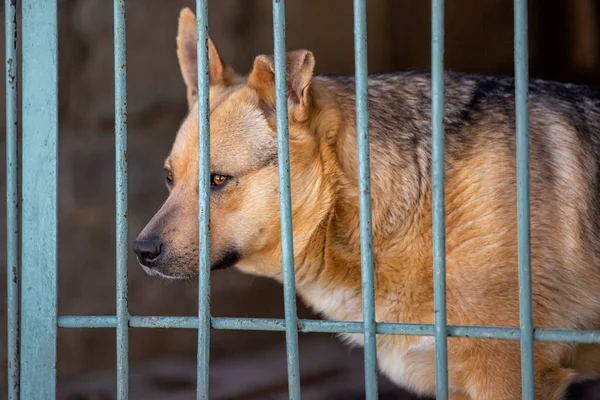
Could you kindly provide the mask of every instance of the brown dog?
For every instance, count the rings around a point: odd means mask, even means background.
[[[449,325],[519,326],[517,250],[514,89],[513,79],[447,73],[445,77],[447,310]],[[592,88],[533,80],[530,84],[531,230],[534,325],[538,328],[600,329],[600,91]],[[362,321],[354,78],[313,76],[314,56],[304,50],[287,53],[291,178],[296,281],[299,293],[315,310],[334,320]],[[433,323],[431,184],[431,81],[429,73],[415,72],[370,76],[369,84],[376,320],[390,322]],[[213,269],[233,266],[246,273],[282,279],[273,57],[259,55],[249,76],[238,75],[225,65],[210,42],[211,261]],[[197,275],[198,245],[197,216],[197,70],[195,17],[188,8],[181,12],[177,41],[179,62],[186,85],[190,112],[181,126],[165,166],[169,197],[134,244],[138,259],[148,273],[174,278],[188,278]],[[453,398],[511,400],[521,397],[519,341],[449,338],[449,384]],[[535,342],[535,383],[538,399],[562,399],[570,383],[600,371],[600,352],[597,346],[562,343]],[[382,336],[377,337],[378,360],[381,371],[398,384],[424,395],[435,394],[434,340],[430,337]],[[351,343],[361,344],[362,335],[342,335]]]

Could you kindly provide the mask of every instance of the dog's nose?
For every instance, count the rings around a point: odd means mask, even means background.
[[[154,237],[139,238],[135,241],[133,249],[137,256],[139,262],[143,265],[147,267],[151,267],[155,266],[156,262],[160,257],[163,246],[161,242],[158,237],[152,236]]]

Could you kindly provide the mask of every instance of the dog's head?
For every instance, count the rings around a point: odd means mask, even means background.
[[[250,74],[246,77],[239,75],[223,62],[212,42],[209,39],[210,117],[210,257],[212,269],[236,266],[249,273],[277,277],[281,274],[281,253],[275,100],[274,65],[272,56],[258,56]],[[193,277],[198,271],[198,132],[196,21],[191,9],[183,9],[180,15],[177,42],[177,55],[186,86],[189,111],[178,132],[171,152],[164,165],[166,183],[169,193],[167,200],[135,241],[134,250],[140,263],[149,274],[175,278]],[[300,50],[287,53],[288,114],[289,118],[292,201],[296,253],[305,246],[311,233],[324,217],[321,205],[328,195],[324,190],[323,167],[319,154],[319,145],[310,122],[313,116],[311,89],[314,59],[309,51]]]

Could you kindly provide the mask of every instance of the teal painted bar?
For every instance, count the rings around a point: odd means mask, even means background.
[[[532,292],[530,234],[529,166],[528,97],[528,65],[527,0],[514,0],[514,53],[515,75],[516,116],[517,180],[518,236],[519,299],[520,309],[522,386],[522,395],[524,400],[531,400],[535,399],[534,374],[534,330],[532,314]]]
[[[17,86],[19,71],[17,41],[17,2],[13,0],[4,0],[4,43],[6,67],[6,204],[6,288],[7,344],[8,400],[19,400],[19,394],[19,263],[19,232],[18,215],[19,211],[18,174],[19,157],[17,144],[18,130],[17,99]]]
[[[19,331],[19,291],[18,222],[18,118],[17,108],[18,92],[17,88],[18,78],[17,17],[17,2],[13,0],[5,0],[5,43],[6,79],[5,83],[6,89],[6,190],[7,240],[6,247],[7,307],[7,348],[8,400],[19,400],[19,374],[20,370],[18,339]]]
[[[360,221],[361,256],[362,298],[364,329],[364,355],[366,400],[374,400],[378,398],[376,336],[374,290],[374,269],[373,265],[371,188],[370,171],[368,96],[368,72],[366,0],[354,0],[354,37],[356,88],[356,120],[358,155],[358,166]]]
[[[446,293],[445,229],[444,169],[444,127],[443,123],[444,107],[444,0],[432,0],[432,42],[431,46],[432,64],[432,192],[433,232],[434,304],[436,371],[436,399],[443,400],[448,399],[448,367]]]
[[[211,327],[220,330],[284,331],[286,326],[285,319],[238,318],[218,317],[212,317]],[[460,326],[448,325],[448,337],[465,337],[477,339],[521,340],[520,328],[480,326]],[[130,316],[130,328],[162,328],[185,329],[197,329],[199,317],[145,316]],[[534,340],[541,341],[582,343],[600,343],[600,331],[582,330],[536,329],[534,335]],[[364,333],[364,323],[357,321],[328,321],[299,319],[298,325],[299,332],[310,333]],[[435,336],[435,324],[387,323],[376,323],[376,334],[420,336]],[[116,316],[61,316],[58,323],[60,328],[116,328]]]
[[[57,38],[57,0],[22,0],[22,66],[23,88],[22,111],[23,115],[22,168],[22,222],[21,361],[21,398],[29,400],[55,399],[57,325],[57,139],[58,135]]]
[[[301,396],[297,318],[292,226],[291,192],[290,177],[289,146],[286,70],[286,47],[285,0],[273,0],[274,59],[275,69],[277,129],[278,143],[278,168],[280,203],[280,212],[282,247],[282,259],[284,294],[284,306],[286,326],[286,340],[288,375],[288,387],[290,400],[300,400]]]
[[[208,0],[196,0],[197,21],[198,93],[198,211],[199,233],[199,264],[198,325],[197,380],[197,399],[208,400],[209,396],[210,331],[210,271],[210,231],[209,227],[210,215],[210,117],[208,51]]]
[[[116,196],[116,296],[117,318],[116,336],[117,344],[117,399],[124,400],[128,398],[128,304],[128,292],[127,288],[128,276],[127,266],[128,258],[128,205],[127,190],[128,186],[127,175],[127,128],[126,41],[126,0],[113,0],[114,26],[114,63],[115,85],[115,154]]]

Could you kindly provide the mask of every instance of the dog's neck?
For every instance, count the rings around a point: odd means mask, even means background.
[[[333,199],[322,205],[328,209],[320,212],[325,217],[315,227],[305,248],[296,256],[296,277],[299,292],[307,303],[330,317],[341,318],[356,318],[355,312],[361,309],[360,305],[348,303],[349,299],[360,299],[361,285],[361,256],[357,167],[356,130],[353,116],[342,109],[330,87],[315,86],[313,90],[315,97],[315,104],[319,114],[314,123],[314,131],[319,139],[320,156],[322,164],[323,181],[331,186],[325,189],[333,194]],[[373,218],[373,249],[375,261],[374,278],[378,293],[390,293],[386,288],[402,288],[407,292],[399,295],[409,295],[410,283],[416,279],[429,281],[431,277],[420,272],[423,265],[428,265],[429,255],[416,250],[427,227],[427,213],[421,212],[430,202],[426,195],[418,211],[397,226],[393,242],[388,239],[388,235],[377,230],[376,218]],[[331,302],[332,296],[343,300],[344,305]],[[405,281],[406,285],[398,285],[388,281],[392,275],[395,282]],[[336,307],[346,308],[335,312]],[[387,299],[376,299],[377,303]]]

